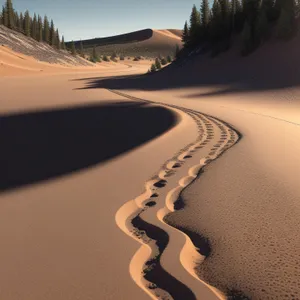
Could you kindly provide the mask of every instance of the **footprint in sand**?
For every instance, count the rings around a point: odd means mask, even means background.
[[[154,184],[154,187],[158,188],[162,188],[165,187],[166,183],[167,185],[167,181],[165,180],[161,180],[157,182]]]

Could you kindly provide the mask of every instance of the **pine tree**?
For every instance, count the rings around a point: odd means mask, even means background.
[[[157,70],[160,70],[161,68],[161,64],[159,58],[156,58],[155,61],[155,66]]]
[[[222,32],[222,14],[220,2],[218,0],[214,0],[214,2],[212,8],[211,22],[210,31],[210,38],[213,44],[216,44],[219,39],[220,39]]]
[[[18,30],[20,26],[20,19],[19,15],[15,10],[14,12],[14,22],[15,28],[13,29]]]
[[[39,14],[38,19],[38,26],[37,24],[38,30],[37,39],[39,42],[43,41],[43,23],[42,18]]]
[[[27,10],[25,11],[24,22],[24,31],[25,35],[29,37],[31,32],[31,28],[30,19],[29,11]]]
[[[152,73],[156,71],[156,66],[154,62],[151,66],[151,69],[150,70]]]
[[[44,17],[43,33],[43,38],[44,42],[49,43],[50,39],[50,29],[49,22],[47,16]]]
[[[37,39],[38,29],[37,22],[37,18],[35,13],[33,19],[32,23],[31,32],[31,37],[35,39]]]
[[[95,63],[100,61],[99,55],[97,53],[95,45],[92,50],[92,54],[91,55],[90,60]]]
[[[61,45],[61,49],[66,50],[66,44],[65,46],[64,36],[62,36]]]
[[[195,5],[194,4],[190,17],[190,26],[189,30],[190,42],[192,46],[196,45],[198,42],[198,37],[199,39],[201,25],[200,18],[200,14]]]
[[[53,20],[51,20],[50,30],[49,43],[52,47],[53,46],[55,45],[55,29]]]
[[[55,45],[58,50],[60,50],[61,46],[60,38],[59,31],[60,30],[56,29],[55,38]]]
[[[11,29],[14,29],[15,25],[14,24],[14,11],[13,7],[12,2],[11,0],[6,0],[6,7],[7,19],[8,17],[7,22],[8,22],[7,27]]]
[[[8,16],[6,6],[3,6],[2,9],[2,20],[3,20],[2,22],[4,26],[8,27],[9,22],[8,21]]]
[[[219,0],[221,11],[222,33],[222,37],[223,35],[224,39],[227,39],[231,32],[230,30],[231,26],[230,11],[230,7],[229,0]]]
[[[200,12],[201,18],[201,24],[206,32],[210,21],[210,11],[209,4],[208,0],[202,0],[201,8]]]
[[[170,63],[172,62],[172,59],[170,55],[168,55],[167,58],[167,62]]]
[[[82,40],[80,40],[80,56],[83,57],[84,57],[84,50]]]
[[[184,27],[184,29],[182,35],[182,40],[184,47],[188,47],[189,41],[189,30],[188,25],[186,20]]]
[[[24,17],[22,12],[21,11],[19,18],[19,27],[18,27],[20,32],[24,32]]]
[[[74,41],[72,41],[71,44],[71,54],[75,56],[76,54],[76,50]]]

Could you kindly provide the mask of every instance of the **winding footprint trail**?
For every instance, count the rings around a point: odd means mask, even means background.
[[[118,211],[116,215],[116,224],[127,234],[142,245],[132,258],[129,268],[133,280],[153,299],[222,299],[227,298],[220,291],[202,281],[196,274],[194,270],[195,266],[204,261],[211,251],[209,241],[205,238],[181,228],[176,228],[166,223],[165,218],[168,214],[183,208],[184,204],[180,196],[182,191],[200,175],[206,165],[220,156],[228,149],[238,142],[240,135],[227,124],[213,117],[198,112],[173,105],[168,105],[141,99],[127,95],[118,91],[110,90],[112,92],[132,100],[142,101],[157,105],[161,105],[170,109],[188,114],[196,122],[198,129],[198,135],[197,139],[184,147],[173,157],[164,164],[155,176],[145,183],[145,192],[124,204]]]

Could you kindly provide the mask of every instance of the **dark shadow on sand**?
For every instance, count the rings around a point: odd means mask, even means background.
[[[0,118],[0,137],[1,143],[0,170],[0,191],[5,191],[62,175],[95,165],[117,156],[143,144],[164,133],[176,124],[178,118],[172,112],[162,107],[156,107],[140,102],[125,102],[110,104],[94,105],[37,112],[23,113],[4,116]]]

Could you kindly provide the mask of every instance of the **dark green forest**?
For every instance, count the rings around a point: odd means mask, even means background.
[[[210,6],[208,0],[202,0],[198,9],[194,4],[189,20],[184,25],[182,39],[185,49],[192,49],[199,46],[205,46],[212,51],[213,55],[229,49],[232,44],[235,37],[239,36],[241,41],[241,53],[244,55],[251,53],[267,40],[273,37],[280,39],[290,39],[294,37],[298,29],[297,19],[300,5],[300,0],[215,0]]]

